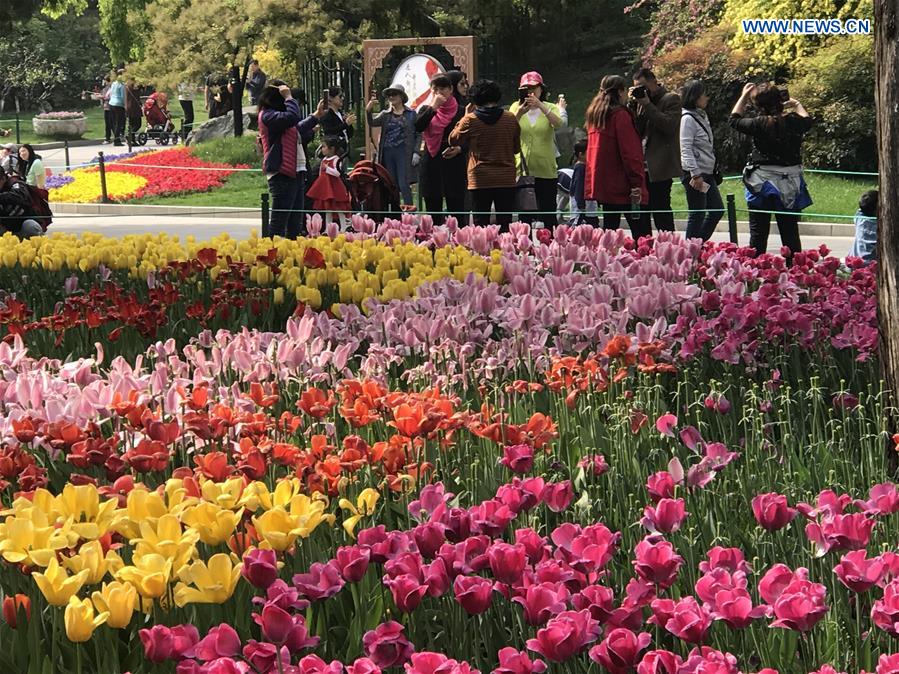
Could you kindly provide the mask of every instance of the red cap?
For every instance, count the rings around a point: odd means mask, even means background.
[[[536,71],[531,71],[522,75],[519,84],[519,88],[541,85],[541,87],[544,83],[542,76]]]

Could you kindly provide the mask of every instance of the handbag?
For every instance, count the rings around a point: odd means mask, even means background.
[[[719,160],[716,154],[714,169],[713,167],[712,176],[716,185],[720,186],[723,182],[723,175],[720,166]],[[712,139],[712,135],[709,129],[698,116],[686,111],[682,114],[688,115],[696,121],[706,133],[709,139]]]
[[[521,153],[521,160],[523,175],[518,177],[516,185],[516,192],[515,205],[517,213],[532,212],[537,210],[537,201],[535,187],[535,178],[529,174],[526,161],[523,153]]]

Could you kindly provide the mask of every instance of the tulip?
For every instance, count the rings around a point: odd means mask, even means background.
[[[339,661],[334,661],[327,663],[316,655],[307,655],[299,661],[299,665],[296,671],[300,674],[342,674],[344,670],[343,666]]]
[[[134,566],[126,566],[115,573],[115,579],[134,585],[140,595],[148,599],[157,599],[166,594],[171,577],[172,567],[172,560],[157,554],[134,555]]]
[[[89,571],[85,584],[90,585],[100,584],[111,567],[120,569],[123,564],[118,555],[112,551],[104,554],[102,544],[96,540],[82,545],[76,555],[63,559],[63,563],[68,570],[75,573],[85,570]]]
[[[798,513],[796,509],[788,507],[786,497],[775,493],[758,494],[752,501],[752,508],[754,516],[760,526],[769,531],[776,531],[784,527],[795,518]]]
[[[651,634],[642,631],[638,636],[628,629],[618,628],[610,631],[604,640],[598,645],[590,649],[589,654],[590,659],[599,664],[612,674],[624,674],[633,670],[636,666],[640,658],[640,653],[647,648],[651,640]]]
[[[608,472],[609,468],[610,468],[605,458],[601,453],[596,455],[588,456],[581,459],[578,463],[578,467],[584,470],[593,477],[597,478]]]
[[[412,530],[412,535],[417,547],[423,558],[428,559],[433,559],[440,547],[446,540],[446,528],[443,524],[436,522],[428,522],[419,525]]]
[[[650,497],[656,503],[663,499],[669,499],[673,498],[676,484],[672,475],[667,471],[660,471],[648,477],[646,485]]]
[[[665,625],[665,629],[675,636],[690,643],[701,643],[705,638],[712,622],[710,614],[692,597],[688,596],[677,602],[670,618]]]
[[[58,564],[57,560],[53,557],[43,573],[33,571],[32,576],[48,603],[54,606],[64,606],[69,603],[69,599],[79,592],[81,588],[88,580],[91,571],[85,569],[71,576]]]
[[[571,601],[572,605],[575,610],[589,610],[593,618],[598,621],[601,625],[608,621],[613,611],[614,593],[612,589],[601,585],[591,585],[571,597]]]
[[[161,625],[155,625],[148,629],[140,629],[139,635],[143,645],[145,657],[152,662],[156,663],[160,663],[169,659],[173,656],[174,644],[174,638],[171,628]]]
[[[848,515],[825,515],[819,523],[811,523],[806,526],[806,536],[815,545],[817,558],[832,550],[859,550],[867,547],[876,521],[862,512]]]
[[[833,570],[842,584],[857,593],[864,593],[880,582],[886,572],[885,563],[879,557],[867,559],[865,550],[858,550],[845,554],[838,565]]]
[[[877,668],[876,666],[875,674],[899,674],[899,654],[884,654],[879,657]]]
[[[457,576],[453,584],[453,589],[456,600],[470,615],[477,615],[485,612],[489,607],[492,600],[493,583],[487,579],[477,576]]]
[[[749,573],[750,569],[741,550],[737,548],[724,548],[719,546],[715,546],[707,552],[708,561],[704,561],[700,563],[699,568],[700,572],[707,573],[717,568],[722,568],[732,573],[739,571],[743,573]]]
[[[234,511],[220,507],[212,503],[204,501],[191,508],[186,509],[182,516],[182,520],[185,524],[198,532],[200,540],[207,545],[215,547],[224,544],[234,532],[237,525],[241,519],[243,510]]]
[[[798,569],[796,574],[785,565],[780,563],[774,565],[767,571],[759,582],[759,593],[764,601],[772,606],[783,591],[795,578],[807,578],[807,571],[803,568]]]
[[[232,596],[241,572],[242,564],[233,564],[231,557],[223,553],[213,555],[207,562],[200,560],[194,562],[179,574],[181,579],[186,582],[179,583],[175,590],[175,601],[177,606],[182,607],[191,603],[202,603],[221,604],[225,602]]]
[[[346,666],[346,674],[381,674],[381,668],[376,665],[373,661],[368,658],[358,658],[353,663]]]
[[[512,647],[504,647],[498,652],[499,666],[492,671],[491,674],[541,674],[546,671],[547,667],[546,663],[542,660],[538,659],[531,659],[529,655],[524,651],[518,651]]]
[[[645,653],[641,661],[637,666],[637,674],[675,674],[679,671],[682,661],[679,656],[669,651],[663,650],[656,650]]]
[[[371,554],[371,550],[357,545],[356,546],[342,547],[337,549],[335,557],[337,568],[345,581],[352,583],[359,582],[364,577],[369,565]]]
[[[193,649],[193,656],[203,661],[210,661],[220,658],[230,658],[236,656],[240,653],[240,639],[236,631],[229,624],[224,623],[210,629],[204,638],[197,642]]]
[[[279,566],[276,553],[272,550],[266,550],[254,548],[244,554],[241,570],[241,575],[256,588],[266,590],[279,577]]]
[[[763,606],[753,607],[751,597],[745,589],[735,588],[717,592],[714,599],[712,617],[717,620],[721,620],[732,629],[742,629],[749,626],[752,620],[769,615],[769,607]]]
[[[137,606],[137,592],[134,586],[115,581],[108,584],[103,584],[101,591],[93,591],[92,596],[93,603],[100,611],[108,613],[107,623],[111,628],[124,629],[130,624],[134,610]]]
[[[632,563],[638,576],[651,583],[663,588],[668,588],[674,583],[680,567],[683,562],[683,558],[676,554],[674,548],[670,542],[648,536],[635,547],[635,558]]]
[[[569,594],[568,590],[564,586],[546,582],[529,586],[523,590],[522,594],[512,598],[513,602],[520,604],[524,610],[525,621],[530,625],[543,625],[552,617],[564,611]],[[580,610],[586,607],[575,605],[576,609]]]
[[[666,413],[658,418],[656,422],[656,428],[658,432],[664,436],[673,437],[674,435],[674,430],[677,426],[678,420],[676,416],[670,413]]]
[[[824,586],[804,579],[796,578],[786,587],[774,603],[773,608],[774,614],[777,619],[771,623],[770,627],[781,627],[802,632],[807,632],[823,618],[828,609],[824,602],[826,591]]]
[[[357,524],[363,517],[373,515],[376,509],[376,505],[381,495],[374,489],[370,488],[366,488],[357,497],[355,507],[348,499],[340,499],[338,506],[342,509],[351,513],[351,516],[346,518],[343,523],[343,527],[350,537],[354,537],[354,530]]]
[[[589,611],[565,611],[549,621],[545,627],[537,631],[536,638],[527,640],[527,648],[536,652],[554,662],[563,662],[580,653],[599,637],[601,630],[600,626],[590,615]]]
[[[731,573],[722,568],[717,568],[706,573],[698,579],[694,587],[696,595],[705,604],[714,606],[715,597],[718,592],[723,590],[742,589],[746,589],[747,584],[745,574],[741,573]]]
[[[570,479],[559,483],[546,485],[543,492],[542,497],[543,502],[554,512],[561,512],[567,509],[573,499],[573,494],[572,485]]]
[[[317,562],[312,564],[308,573],[294,575],[292,581],[294,586],[299,591],[300,595],[313,601],[317,601],[329,598],[337,594],[344,587],[344,581],[340,573],[339,565],[332,561],[325,564]]]
[[[885,631],[894,636],[899,636],[899,578],[890,582],[884,590],[883,596],[880,600],[875,601],[871,611],[871,618],[873,623],[880,629]]]
[[[4,619],[13,630],[18,628],[20,614],[24,613],[26,621],[30,621],[31,617],[31,599],[26,595],[18,593],[13,596],[8,595],[3,599],[2,608]]]
[[[385,576],[383,582],[390,590],[397,608],[402,613],[410,613],[418,606],[428,590],[428,586],[419,582],[417,578],[410,574],[402,574],[395,578],[391,578]]]
[[[495,578],[500,582],[512,585],[519,582],[524,571],[527,561],[524,547],[520,545],[511,545],[500,542],[494,544],[488,549],[487,554],[491,570]]]
[[[503,457],[500,458],[499,463],[508,468],[514,473],[520,474],[524,474],[532,470],[534,463],[534,449],[528,445],[522,444],[503,447]]]
[[[415,648],[403,633],[404,627],[395,621],[390,621],[377,626],[374,630],[367,631],[363,637],[363,644],[364,654],[379,667],[384,668],[399,666],[410,660]]]
[[[678,530],[689,514],[685,510],[685,501],[681,499],[673,499],[663,498],[654,506],[646,506],[641,524],[652,533],[670,533]]]
[[[90,599],[79,600],[76,596],[71,596],[64,612],[64,621],[67,638],[73,643],[82,643],[90,640],[95,629],[106,621],[109,614],[103,611],[95,616],[95,609]]]

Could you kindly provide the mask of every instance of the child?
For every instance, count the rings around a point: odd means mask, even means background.
[[[171,115],[167,107],[168,101],[168,97],[166,93],[162,92],[156,92],[149,97],[144,105],[144,113],[149,126],[163,126],[166,132],[170,132],[174,130],[174,125],[171,119]]]
[[[575,225],[585,223],[595,226],[599,224],[596,201],[585,201],[585,180],[587,140],[583,139],[576,142],[574,146],[575,164],[572,177],[571,196],[571,216],[568,224]]]
[[[855,230],[855,238],[848,256],[861,258],[866,264],[876,260],[877,238],[877,216],[879,192],[875,190],[870,190],[862,195],[859,200],[859,208],[854,218]]]
[[[321,162],[319,175],[307,193],[307,197],[313,199],[315,210],[323,211],[325,215],[324,219],[326,223],[331,221],[336,213],[342,229],[345,229],[345,214],[350,210],[351,204],[350,195],[343,181],[339,164],[340,160],[339,153],[340,139],[330,136],[324,139],[322,143],[322,150],[323,158]]]

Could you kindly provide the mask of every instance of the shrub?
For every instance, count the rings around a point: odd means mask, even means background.
[[[255,167],[260,161],[255,148],[255,141],[253,135],[246,135],[238,138],[231,137],[212,140],[192,147],[191,152],[197,157],[206,161],[235,165],[247,164]]]

